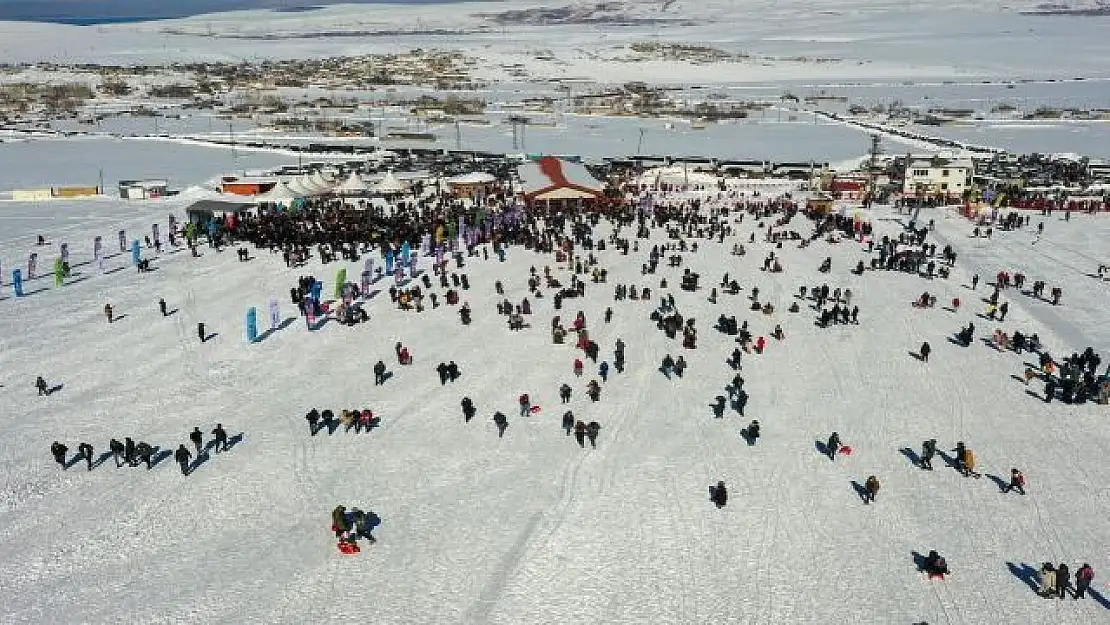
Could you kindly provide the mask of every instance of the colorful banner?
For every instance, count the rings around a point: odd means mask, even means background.
[[[13,269],[12,274],[12,284],[15,297],[24,297],[22,273],[20,269]]]
[[[257,313],[256,308],[252,307],[247,310],[245,322],[246,328],[246,335],[248,342],[252,343],[257,341],[258,336],[257,327]]]
[[[410,249],[410,245],[406,240],[402,246],[400,256],[398,260],[399,264],[404,265],[407,263],[410,257],[411,250]]]
[[[385,273],[389,274],[393,273],[394,257],[392,249],[386,250],[385,263]]]
[[[37,265],[37,253],[31,253],[28,258],[27,273],[27,280],[34,279]]]
[[[53,266],[53,270],[56,287],[62,285],[64,280],[64,263],[60,257],[55,259]]]
[[[140,243],[138,240],[134,240],[131,246],[131,250],[132,260],[133,264],[138,265],[141,259],[141,252]]]

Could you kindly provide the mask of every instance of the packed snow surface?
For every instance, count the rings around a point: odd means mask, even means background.
[[[574,379],[570,365],[582,352],[550,342],[551,298],[532,299],[531,328],[511,333],[495,310],[494,280],[502,280],[510,301],[526,297],[529,266],[548,267],[566,284],[571,275],[551,257],[512,247],[505,263],[467,259],[471,288],[461,295],[474,309],[474,324],[461,326],[454,306],[404,313],[381,291],[366,303],[372,321],[351,328],[332,322],[313,332],[299,319],[254,345],[244,340],[244,311],[278,298],[283,318],[297,318],[287,296],[299,275],[315,274],[330,295],[340,266],[357,276],[361,262],[286,269],[278,255],[252,250],[252,261],[237,262],[233,251],[145,253],[156,271],[138,275],[125,254],[110,256],[103,276],[87,263],[96,234],[115,252],[118,228],[136,238],[180,205],[106,202],[0,203],[4,291],[0,298],[0,457],[4,458],[0,495],[0,619],[7,623],[318,623],[351,620],[380,623],[1095,623],[1107,619],[1107,454],[1106,406],[1041,402],[1038,388],[1015,380],[1027,358],[977,342],[966,349],[944,339],[972,320],[984,337],[995,327],[1037,333],[1057,358],[1091,345],[1105,356],[1110,336],[1106,305],[1110,284],[1086,275],[1107,259],[1110,220],[1100,217],[1045,218],[1045,236],[997,231],[991,240],[970,238],[971,223],[941,208],[922,216],[936,220],[935,243],[954,245],[960,256],[948,281],[894,272],[848,273],[865,251],[858,241],[783,247],[781,275],[759,270],[771,248],[750,215],[736,226],[740,240],[760,231],[743,258],[728,254],[736,238],[700,244],[679,267],[642,277],[648,242],[626,257],[613,250],[596,253],[610,283],[587,285],[586,298],[565,301],[564,324],[581,310],[606,362],[618,336],[628,344],[627,369],[603,384],[601,402],[589,402],[584,387],[596,370]],[[152,469],[77,464],[64,472],[49,457],[51,441],[90,442],[99,457],[110,438],[131,436],[173,451],[196,425],[207,434],[219,421],[240,442],[183,477],[170,457]],[[714,418],[709,406],[734,374],[724,363],[736,344],[711,328],[721,313],[737,316],[770,342],[764,355],[745,355],[747,414]],[[1027,573],[1048,561],[1094,565],[1096,598],[1052,602],[1033,593]],[[1004,268],[1064,289],[1061,307],[1003,290],[1012,310],[1004,323],[979,320],[991,276]],[[820,329],[807,301],[796,315],[786,311],[800,285],[852,288],[861,324]],[[377,512],[384,521],[357,557],[337,553],[328,514],[339,503]],[[963,478],[939,459],[933,472],[919,470],[899,450],[935,437],[944,451],[962,439],[976,452],[984,479]],[[10,272],[37,249],[41,267],[51,263],[60,242],[69,242],[78,275],[59,288],[46,278],[27,282],[25,298],[11,297]],[[375,431],[310,435],[303,414],[312,409],[371,408],[383,421]],[[697,350],[666,339],[648,318],[663,293],[673,293],[679,310],[700,328]],[[558,426],[564,409],[603,425],[596,449],[578,447]],[[953,573],[945,582],[926,581],[911,555],[933,549],[946,556]],[[1007,477],[1012,466],[1026,471],[1029,495],[1001,494],[990,476]],[[835,429],[855,453],[832,462],[814,447]],[[726,271],[745,289],[712,305],[706,296]],[[652,287],[652,301],[612,301],[617,283]],[[657,369],[667,352],[690,362],[685,377],[668,381]],[[876,504],[863,505],[853,487],[873,474],[883,482]],[[898,234],[903,216],[877,209],[876,234]],[[450,359],[460,364],[462,379],[441,387],[434,367]],[[763,439],[749,447],[737,433],[751,418],[762,421]],[[702,274],[701,288],[694,294],[676,289],[684,267]],[[747,311],[752,287],[777,309],[771,317]],[[715,509],[707,491],[720,479],[731,489],[728,507]],[[371,366],[382,358],[394,374],[382,387],[372,386]],[[542,411],[518,418],[515,399],[528,392]],[[398,367],[392,348],[400,340],[411,348],[416,364]],[[458,404],[463,395],[473,398],[479,417],[465,424]],[[63,387],[48,398],[35,396],[36,375]],[[925,290],[937,296],[938,308],[921,310],[910,305]],[[503,439],[489,419],[496,410],[511,416]],[[565,380],[575,388],[571,404],[561,407],[556,390]],[[929,364],[910,357],[925,339],[934,346]],[[217,335],[202,345],[195,335],[197,321]],[[101,308],[110,302],[121,319],[107,325]],[[178,312],[164,319],[156,309],[159,296]],[[955,297],[964,303],[955,314],[940,307]],[[830,275],[815,271],[824,257],[833,258]],[[798,216],[790,227],[807,235],[811,227]],[[769,339],[774,324],[782,324],[786,339]],[[977,271],[984,278],[975,292],[966,286]],[[655,229],[651,244],[668,240]]]

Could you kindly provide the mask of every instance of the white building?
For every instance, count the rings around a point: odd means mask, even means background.
[[[960,198],[971,185],[975,167],[970,159],[948,159],[937,156],[930,158],[910,158],[905,172],[903,192],[906,196],[943,196]]]

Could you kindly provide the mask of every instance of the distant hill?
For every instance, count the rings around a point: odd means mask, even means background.
[[[0,21],[24,21],[90,25],[111,23],[148,21],[186,17],[201,14],[250,9],[270,9],[286,11],[310,10],[325,5],[345,3],[385,4],[431,4],[456,2],[460,0],[179,0],[173,3],[162,0],[0,0]]]

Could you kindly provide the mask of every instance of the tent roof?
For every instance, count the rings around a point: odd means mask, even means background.
[[[370,187],[356,172],[352,172],[346,181],[335,187],[334,191],[341,193],[359,193],[369,191]]]
[[[304,194],[292,190],[289,185],[284,182],[279,182],[269,192],[255,196],[254,199],[257,202],[280,203],[286,203],[304,196]]]
[[[531,195],[557,188],[574,188],[591,192],[599,196],[604,191],[604,185],[590,174],[583,165],[548,156],[535,161],[527,162],[518,167],[518,175],[522,182],[522,191],[527,195]]]
[[[494,182],[497,179],[492,175],[485,172],[472,172],[452,177],[447,179],[447,183],[452,184],[464,185],[473,184],[486,184]]]
[[[403,182],[397,178],[391,170],[375,185],[375,191],[382,193],[400,193],[406,191],[408,187],[407,183]]]

